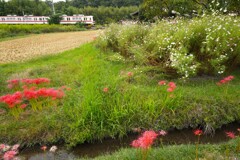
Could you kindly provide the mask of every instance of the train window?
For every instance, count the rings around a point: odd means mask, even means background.
[[[43,18],[39,18],[40,22],[42,19]]]
[[[91,20],[91,18],[88,19]]]
[[[37,21],[37,18],[34,18],[34,21]]]
[[[68,21],[70,21],[70,18],[67,18]]]
[[[21,21],[21,18],[18,18],[19,21]]]
[[[2,18],[3,21],[5,21],[5,18]]]

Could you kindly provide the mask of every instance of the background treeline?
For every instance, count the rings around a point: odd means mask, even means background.
[[[103,0],[74,0],[70,1],[66,0],[65,2],[63,1],[55,3],[54,4],[55,9],[56,13],[61,14],[71,15],[76,14],[93,15],[95,20],[97,24],[104,24],[108,23],[117,22],[124,19],[129,19],[131,18],[130,14],[138,10],[138,6],[142,0],[107,0],[109,1]],[[47,1],[35,0],[11,0],[7,1],[3,0],[0,0],[0,16],[13,15],[17,15],[21,16],[24,15],[47,16],[52,15],[53,11],[52,10],[52,1],[48,0]]]
[[[134,18],[129,14],[139,11],[135,18],[139,18],[142,20],[160,19],[166,17],[170,17],[178,15],[181,15],[190,17],[197,13],[199,15],[204,14],[211,13],[216,11],[225,14],[233,13],[240,14],[240,0],[143,0],[79,0],[67,0],[63,1],[54,3],[56,13],[69,15],[78,14],[93,15],[95,20],[97,24],[105,24],[113,22],[118,22],[119,20],[130,19]],[[0,0],[0,16],[4,16],[9,14],[14,15],[24,15],[49,16],[53,14],[52,5],[52,1],[50,0],[43,1],[39,0]]]
[[[143,20],[158,19],[160,19],[164,17],[170,17],[174,16],[179,15],[190,17],[194,16],[195,15],[199,15],[213,13],[230,14],[228,13],[240,14],[240,0],[145,0],[140,7],[139,17]]]

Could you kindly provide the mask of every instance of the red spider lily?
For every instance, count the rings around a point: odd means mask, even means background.
[[[9,108],[12,108],[16,105],[21,103],[22,102],[22,98],[23,96],[21,92],[18,91],[13,94],[8,94],[0,97],[0,102],[7,104]]]
[[[150,146],[151,148],[151,146],[156,138],[157,138],[158,134],[153,131],[145,131],[142,135],[142,136],[132,142],[131,145],[136,148],[148,149]]]
[[[4,149],[6,145],[4,144],[0,144],[0,151],[2,151]]]
[[[14,80],[9,80],[7,81],[8,83],[7,87],[10,89],[14,88],[14,87],[19,85],[20,81],[19,79],[12,79]]]
[[[234,132],[225,132],[227,137],[232,138],[230,139],[234,139],[236,137]]]
[[[38,78],[36,79],[24,79],[23,78],[22,83],[27,84],[36,84],[37,85],[43,83],[50,83],[50,79],[46,78]]]
[[[199,129],[196,129],[194,132],[195,135],[197,136],[201,136],[203,133],[203,131]]]
[[[133,142],[132,140],[131,146],[135,148],[139,148],[140,146],[140,144],[138,140],[134,140]]]
[[[15,156],[16,154],[17,156],[17,152],[15,151],[8,151],[4,154],[3,159],[6,160],[12,160]]]
[[[175,90],[176,86],[177,85],[173,82],[169,82],[168,84],[169,88],[166,90],[169,92],[173,92]]]
[[[167,135],[167,132],[163,130],[160,130],[159,133],[160,136],[164,136]]]
[[[23,104],[19,106],[22,110],[23,109],[27,107],[27,104]]]
[[[18,151],[18,149],[20,146],[20,144],[16,144],[12,146],[11,150],[14,151]]]
[[[162,86],[160,85],[166,85],[166,81],[164,80],[162,80],[158,82],[158,85]]]
[[[63,91],[60,89],[57,90],[53,88],[47,88],[49,89],[45,88],[42,88],[36,91],[37,92],[37,96],[40,97],[52,97],[54,99],[61,98],[65,95]]]
[[[175,89],[176,88],[176,84],[173,82],[169,82],[168,85],[169,87]]]
[[[133,75],[133,73],[131,72],[129,72],[127,73],[128,77],[132,77]]]
[[[103,90],[103,92],[107,93],[109,90],[106,86]]]
[[[219,86],[223,84],[225,84],[229,82],[234,79],[234,76],[229,75],[231,76],[226,77],[218,82],[217,81],[217,85],[219,85]]]
[[[64,92],[62,91],[64,90],[59,89],[57,90],[53,88],[42,88],[38,90],[35,90],[35,88],[31,88],[29,89],[25,89],[23,92],[25,98],[29,100],[31,99],[35,99],[41,97],[51,97],[53,99],[61,98],[65,96]]]
[[[46,151],[47,147],[48,146],[43,146],[42,145],[41,150]]]
[[[66,86],[62,86],[61,89],[71,90],[71,88]]]
[[[174,90],[174,88],[168,88],[167,91],[169,92],[173,92]]]
[[[32,99],[36,99],[38,97],[37,92],[33,86],[32,88],[26,89],[24,89],[23,94],[25,98],[29,100]]]

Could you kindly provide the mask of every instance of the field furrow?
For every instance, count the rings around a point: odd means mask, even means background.
[[[16,39],[5,41],[0,42],[0,64],[3,63],[22,61],[28,60],[35,57],[50,54],[54,54],[62,52],[71,49],[75,48],[79,46],[84,43],[92,41],[99,31],[83,31],[81,32],[73,32],[57,33],[45,34],[29,36],[28,37]]]

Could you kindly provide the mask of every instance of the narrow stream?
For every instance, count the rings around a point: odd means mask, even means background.
[[[63,160],[74,159],[82,157],[96,157],[103,154],[112,153],[120,149],[121,148],[125,148],[129,147],[131,142],[138,137],[138,134],[132,134],[126,137],[121,140],[111,139],[105,139],[101,142],[97,142],[92,144],[91,143],[87,143],[76,146],[72,151],[68,151],[62,146],[57,146],[59,148],[55,154],[48,152],[44,152],[38,147],[29,148],[23,149],[20,153],[21,160],[41,160],[45,159],[50,160]],[[182,130],[175,130],[169,131],[167,135],[163,138],[163,142],[165,145],[180,144],[194,144],[196,141],[196,137],[193,133],[193,129],[184,129]],[[240,128],[240,123],[233,123],[222,127],[221,129],[217,129],[214,136],[208,135],[203,135],[201,138],[201,143],[204,144],[208,143],[215,144],[228,141],[230,139],[226,137],[225,131],[232,131],[237,133],[237,128]]]

